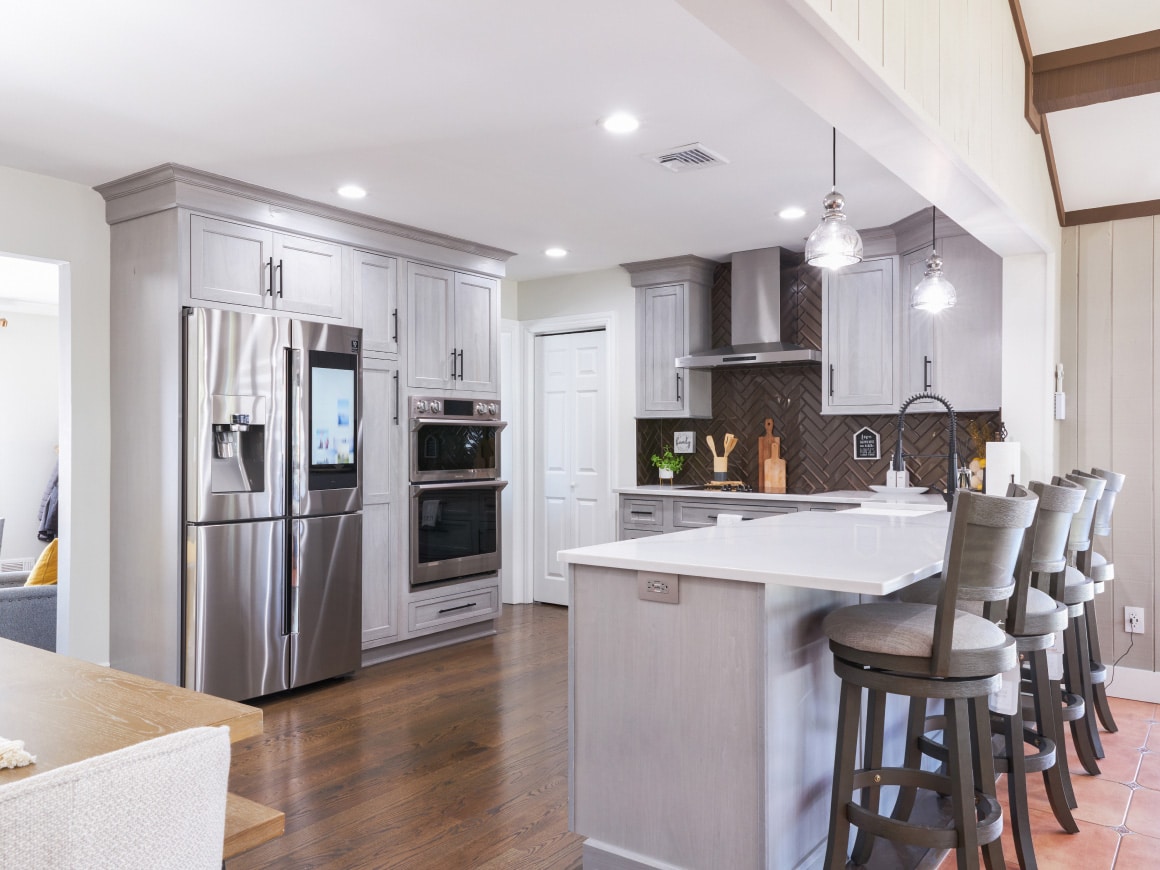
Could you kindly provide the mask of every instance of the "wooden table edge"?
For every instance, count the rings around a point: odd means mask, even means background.
[[[236,856],[281,836],[285,829],[285,814],[280,811],[230,792],[227,796],[227,801],[223,856],[223,861]]]

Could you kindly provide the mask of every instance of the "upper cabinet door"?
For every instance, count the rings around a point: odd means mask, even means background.
[[[273,233],[265,229],[193,215],[191,219],[191,297],[200,300],[257,307],[268,307],[273,285]]]
[[[408,384],[413,388],[450,389],[454,384],[453,377],[458,372],[457,361],[452,361],[454,326],[452,322],[455,273],[450,270],[414,263],[407,263],[408,304],[407,309],[407,336]]]
[[[397,263],[395,259],[361,251],[353,250],[351,262],[351,275],[356,303],[362,307],[363,351],[393,355],[398,353],[399,310],[397,288]]]
[[[274,307],[285,312],[337,318],[342,317],[342,250],[339,245],[312,239],[275,233],[273,253],[275,273]]]
[[[638,291],[638,389],[640,393],[640,412],[672,412],[677,415],[685,410],[685,397],[681,381],[685,372],[675,367],[675,359],[686,354],[685,284],[671,284],[644,288]]]
[[[455,388],[469,391],[494,393],[498,391],[497,329],[498,325],[498,282],[493,279],[456,273],[454,284],[454,319],[455,327],[454,346],[457,356],[457,370]]]
[[[828,273],[823,278],[824,341],[822,383],[822,407],[824,413],[885,413],[896,407],[895,386],[895,301],[894,257],[869,260]]]

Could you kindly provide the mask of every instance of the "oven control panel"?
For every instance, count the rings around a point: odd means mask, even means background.
[[[474,420],[479,421],[494,421],[500,419],[500,402],[469,399],[460,399],[441,397],[412,397],[410,399],[410,418],[416,419]]]

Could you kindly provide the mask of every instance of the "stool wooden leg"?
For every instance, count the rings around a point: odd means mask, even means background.
[[[1069,691],[1085,700],[1085,715],[1070,723],[1074,746],[1078,757],[1085,770],[1091,775],[1096,776],[1100,775],[1095,746],[1095,741],[1091,732],[1090,717],[1091,696],[1090,682],[1085,686],[1084,675],[1086,671],[1084,667],[1088,654],[1085,627],[1079,617],[1071,619],[1065,638],[1064,681]]]
[[[948,771],[951,781],[951,796],[953,816],[958,838],[956,856],[958,870],[976,870],[979,865],[978,852],[977,817],[974,794],[975,782],[972,767],[972,759],[989,753],[975,753],[972,746],[970,718],[967,699],[947,699],[946,704],[946,730],[945,735],[948,752]]]
[[[885,724],[885,705],[887,693],[872,689],[868,689],[863,765],[864,769],[875,770],[882,767],[883,745],[883,735]],[[874,836],[859,829],[851,856],[854,865],[865,865],[869,859],[875,840]],[[860,805],[877,814],[880,804],[881,786],[870,786],[862,790]]]
[[[840,698],[834,772],[825,867],[829,870],[843,870],[846,866],[850,827],[846,806],[852,798],[855,760],[858,736],[858,722],[860,711],[861,690],[859,686],[843,680]]]
[[[1115,733],[1118,729],[1108,702],[1104,682],[1093,683],[1093,705],[1100,722],[1107,731]],[[1093,661],[1098,661],[1097,657],[1101,655],[1096,610],[1094,601],[1085,602],[1084,608],[1085,622],[1087,626],[1089,649]]]
[[[1023,719],[1018,705],[1014,715],[996,717],[1002,730],[1007,758],[1007,779],[1010,822],[1020,868],[1024,870],[1033,870],[1037,867],[1033,847],[1028,809],[1024,750]]]
[[[996,775],[991,737],[991,718],[987,696],[958,702],[959,706],[966,706],[969,722],[971,757],[974,788],[992,798],[996,798]],[[1001,840],[997,837],[982,847],[985,866],[990,870],[1005,870]],[[969,818],[973,823],[977,823],[977,813],[972,793]],[[978,843],[977,833],[973,842]]]
[[[909,769],[917,769],[921,766],[922,754],[919,744],[919,738],[923,733],[923,726],[926,717],[927,699],[920,697],[911,697],[909,707],[903,767]],[[899,789],[892,815],[893,820],[908,821],[916,803],[917,787],[899,787]]]
[[[1061,701],[1057,692],[1053,693],[1048,671],[1046,650],[1035,650],[1030,653],[1031,682],[1038,733],[1056,745],[1056,760],[1054,765],[1042,772],[1045,790],[1056,819],[1067,833],[1078,833],[1079,827],[1071,813],[1074,802],[1074,794],[1070,780],[1060,709]]]
[[[1074,620],[1076,627],[1077,655],[1079,659],[1081,677],[1085,702],[1085,713],[1084,720],[1087,725],[1083,729],[1091,743],[1092,752],[1096,759],[1104,758],[1105,754],[1099,734],[1097,715],[1090,667],[1091,659],[1091,648],[1086,617],[1079,617]]]

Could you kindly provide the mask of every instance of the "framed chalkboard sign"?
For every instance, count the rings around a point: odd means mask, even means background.
[[[855,460],[876,460],[880,458],[880,435],[869,427],[864,427],[853,434],[854,456]]]

